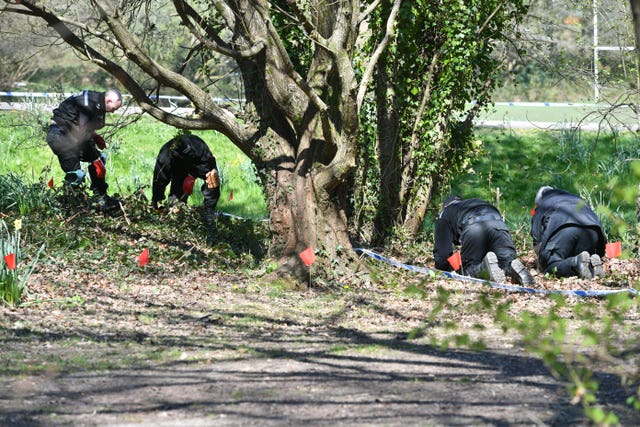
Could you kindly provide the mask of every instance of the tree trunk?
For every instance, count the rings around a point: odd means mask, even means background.
[[[338,266],[351,261],[349,254],[353,252],[346,223],[344,200],[340,196],[344,194],[348,176],[354,168],[359,129],[358,113],[355,101],[357,88],[347,53],[353,42],[349,31],[337,31],[336,28],[352,28],[344,16],[334,10],[338,4],[320,2],[313,22],[306,23],[317,29],[326,49],[317,47],[309,64],[306,79],[297,73],[299,69],[292,64],[265,11],[258,18],[251,12],[252,2],[246,2],[243,7],[236,10],[238,14],[246,13],[244,18],[253,38],[266,40],[266,48],[262,56],[240,62],[251,120],[257,123],[256,146],[249,154],[260,171],[266,191],[273,239],[269,254],[278,258],[280,267],[274,276],[290,275],[298,279],[308,278],[308,269],[299,256],[304,249],[311,248],[317,256],[317,262],[310,268],[332,278],[340,274]]]
[[[291,275],[297,279],[306,279],[308,271],[299,254],[306,249],[311,248],[317,256],[317,263],[310,268],[323,269],[331,277],[339,273],[331,263],[336,261],[353,249],[349,237],[346,216],[342,208],[320,184],[321,178],[313,171],[302,172],[284,168],[272,171],[272,178],[266,186],[270,215],[270,225],[273,237],[269,253],[279,258],[280,267],[275,276]]]
[[[392,90],[391,79],[387,72],[386,55],[382,55],[376,76],[376,90],[377,144],[376,151],[380,168],[379,174],[380,180],[379,185],[380,201],[374,222],[375,228],[379,234],[373,236],[372,243],[376,245],[381,244],[390,232],[398,215],[400,208],[399,196],[401,176],[401,161],[400,157],[401,151],[399,137],[399,119],[397,111],[397,98]]]
[[[412,196],[407,208],[407,213],[405,217],[404,227],[409,237],[415,239],[420,233],[422,229],[422,225],[425,219],[428,206],[430,205],[437,187],[434,181],[434,175],[423,184],[415,188],[416,190]]]
[[[270,226],[273,238],[270,248],[270,256],[278,257],[280,268],[274,273],[274,277],[291,276],[298,280],[308,280],[310,271],[300,258],[300,253],[310,247],[316,255],[316,263],[310,268],[324,278],[337,279],[346,274],[355,258],[347,226],[346,203],[342,196],[345,191],[346,181],[330,167],[323,167],[321,160],[326,160],[317,144],[323,144],[318,135],[322,135],[320,112],[309,116],[306,128],[293,141],[272,133],[268,133],[259,145],[270,148],[263,150],[260,162],[270,165],[263,179],[267,193],[267,201],[270,213]],[[355,154],[350,150],[334,152],[330,159],[348,171],[355,162]],[[349,144],[348,135],[344,135],[345,143]]]

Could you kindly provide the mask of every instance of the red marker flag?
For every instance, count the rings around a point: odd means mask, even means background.
[[[456,251],[447,259],[454,271],[458,271],[460,268],[462,264],[461,259],[461,255],[459,251]]]
[[[54,189],[54,181],[52,177],[47,183],[47,185],[50,189]]]
[[[184,178],[182,188],[184,193],[190,196],[193,192],[195,180],[194,176],[188,175]]]
[[[301,259],[304,263],[307,267],[308,266],[312,265],[315,261],[315,255],[312,247],[308,247],[308,248],[301,252],[299,255]]]
[[[6,263],[9,270],[14,270],[16,266],[15,255],[16,254],[13,253],[9,254],[4,257],[5,263]]]
[[[233,190],[230,190],[228,201],[232,201],[233,197]]]
[[[149,261],[149,249],[147,248],[145,248],[141,253],[138,258],[138,265],[141,267],[145,266]]]
[[[609,243],[606,244],[606,256],[609,258],[613,258],[617,257],[622,254],[621,253],[622,251],[621,247],[621,243],[622,242],[618,241],[617,242],[613,242]]]

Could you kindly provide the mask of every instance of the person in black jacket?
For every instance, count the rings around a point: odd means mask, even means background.
[[[488,202],[476,198],[464,199],[454,194],[446,199],[435,226],[434,241],[434,251],[435,267],[440,270],[451,271],[452,267],[448,260],[454,252],[454,245],[460,245],[460,252],[462,263],[462,272],[469,276],[489,279],[496,282],[504,282],[508,275],[514,283],[525,285],[533,285],[536,281],[517,257],[516,249],[508,228],[498,210]]]
[[[54,110],[46,139],[47,143],[58,158],[61,167],[65,174],[65,185],[77,187],[83,184],[86,174],[81,167],[81,161],[90,163],[88,168],[91,181],[90,187],[97,199],[99,210],[110,210],[118,207],[118,201],[109,197],[107,193],[108,186],[105,179],[106,169],[105,165],[106,157],[100,150],[106,149],[105,140],[95,132],[105,126],[105,113],[114,112],[122,106],[122,95],[117,89],[111,89],[105,92],[99,92],[86,90],[68,97]]]
[[[220,194],[220,184],[216,161],[205,141],[195,135],[183,134],[172,139],[162,146],[157,157],[153,175],[152,194],[152,206],[158,210],[160,201],[164,200],[166,187],[170,182],[169,199],[170,203],[186,202],[193,189],[195,179],[200,178],[206,181],[202,186],[202,191],[204,198],[204,219],[210,226],[215,219],[215,210]]]
[[[607,240],[600,221],[587,202],[578,196],[565,191],[548,186],[543,186],[538,191],[535,198],[535,205],[531,222],[531,235],[533,239],[534,249],[538,257],[538,266],[541,271],[560,277],[576,276],[588,279],[604,275],[601,258],[604,254]]]

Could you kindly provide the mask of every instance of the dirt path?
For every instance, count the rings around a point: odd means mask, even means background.
[[[2,401],[3,422],[9,425],[270,425],[525,425],[565,425],[581,421],[580,409],[569,405],[561,387],[547,375],[540,363],[527,358],[490,352],[482,355],[459,352],[438,352],[419,346],[408,346],[373,354],[352,353],[332,354],[325,351],[283,353],[278,358],[266,357],[237,359],[212,363],[187,361],[142,365],[134,368],[93,371],[45,373],[36,377],[29,376],[3,384],[2,395],[12,397]]]
[[[424,326],[426,314],[431,310],[429,299],[410,297],[397,289],[383,290],[372,287],[330,294],[312,290],[286,293],[276,289],[261,289],[251,277],[212,271],[148,276],[138,272],[115,284],[105,275],[90,275],[49,264],[32,277],[31,304],[15,310],[0,308],[0,426],[143,426],[422,425],[524,426],[539,425],[588,425],[580,407],[571,405],[563,384],[551,376],[543,364],[499,332],[489,329],[484,333],[489,348],[485,351],[441,350],[430,345],[429,336],[409,340],[406,333],[418,326]],[[600,371],[600,400],[606,409],[616,411],[623,425],[638,425],[640,417],[626,406],[618,377]],[[548,304],[546,297],[515,295],[516,309]],[[463,326],[487,320],[462,313],[451,319]],[[456,298],[473,299],[475,292],[465,292],[465,284],[445,284],[461,288]]]

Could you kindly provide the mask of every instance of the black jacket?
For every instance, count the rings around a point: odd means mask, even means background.
[[[99,92],[86,90],[73,95],[64,100],[53,112],[52,122],[72,132],[81,140],[89,140],[95,130],[104,127],[105,121],[105,96],[104,92]]]
[[[152,189],[153,195],[152,201],[157,202],[164,199],[164,193],[166,187],[172,179],[183,180],[188,174],[196,178],[206,179],[206,174],[213,169],[217,169],[216,160],[206,143],[200,137],[193,135],[181,135],[174,138],[163,145],[160,150],[156,160]]]
[[[531,234],[534,245],[540,245],[540,248],[545,248],[549,238],[562,228],[570,226],[590,228],[596,231],[599,236],[597,248],[597,253],[602,256],[605,252],[606,238],[600,221],[596,214],[584,200],[578,196],[559,189],[551,189],[544,192],[541,199],[535,207],[531,222]]]
[[[461,235],[466,227],[478,220],[486,220],[490,219],[502,221],[502,218],[498,210],[488,202],[477,198],[473,198],[456,201],[446,207],[441,212],[437,221],[434,234],[434,259],[436,268],[442,270],[451,270],[447,259],[452,255],[454,249],[454,245],[459,245]],[[506,224],[502,223],[506,231],[507,229]]]

